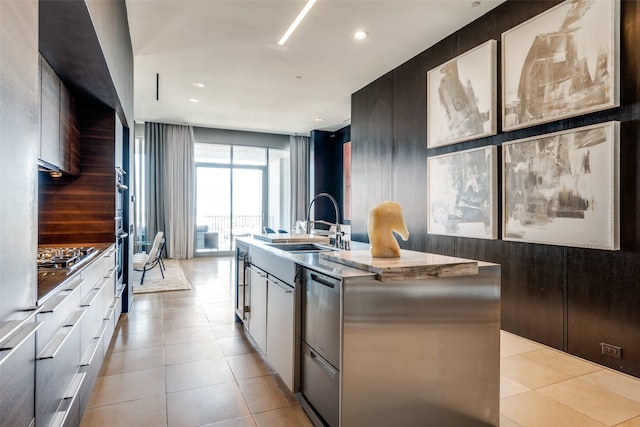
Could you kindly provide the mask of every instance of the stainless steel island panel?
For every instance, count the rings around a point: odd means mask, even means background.
[[[499,424],[500,312],[500,267],[496,265],[480,266],[479,274],[445,278],[383,282],[372,280],[364,282],[343,282],[343,335],[341,368],[340,427],[367,426],[482,426]]]

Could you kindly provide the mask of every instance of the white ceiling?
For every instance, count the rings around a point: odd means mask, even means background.
[[[352,94],[500,4],[505,0],[484,0],[474,7],[471,0],[319,0],[283,47],[276,44],[307,1],[300,0],[126,0],[134,57],[134,117],[136,121],[147,121],[274,133],[307,135],[314,129],[334,131],[350,124],[350,99]],[[370,35],[366,40],[356,41],[350,35],[357,30],[367,31]],[[159,100],[156,100],[156,73],[159,74]],[[194,88],[192,82],[204,82],[205,88]],[[199,103],[189,102],[189,98],[199,98]]]

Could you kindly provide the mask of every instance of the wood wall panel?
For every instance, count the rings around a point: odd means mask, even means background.
[[[556,246],[544,246],[514,242],[503,242],[500,263],[502,267],[501,313],[503,321],[502,328],[509,331],[559,349],[564,349],[564,287],[565,273],[564,248]]]
[[[568,351],[575,355],[640,377],[640,342],[638,328],[640,324],[640,311],[638,307],[640,283],[640,258],[637,253],[627,251],[613,252],[567,249],[567,262],[570,267],[567,271],[568,293]],[[602,355],[600,345],[603,342],[622,347],[622,360]]]
[[[47,173],[41,173],[39,177],[40,194],[39,205],[39,244],[63,244],[113,242],[115,230],[115,111],[95,101],[84,99],[79,104],[78,128],[80,135],[80,176],[76,177],[66,175],[61,178],[51,178]]]
[[[358,220],[352,222],[352,240],[368,241],[367,226],[366,221],[369,211],[375,204],[392,198],[392,158],[393,118],[393,76],[388,73],[362,90],[373,96],[353,97],[352,102],[352,122],[356,121],[360,126],[350,128],[352,141],[357,140],[357,144],[352,144],[352,197],[354,202],[352,206],[352,218]]]
[[[502,327],[509,331],[636,376],[640,376],[640,327],[640,311],[636,307],[640,297],[640,219],[640,174],[638,170],[640,153],[640,5],[634,0],[621,0],[621,107],[503,133],[498,116],[498,135],[433,149],[426,150],[426,71],[490,39],[498,39],[498,88],[500,88],[500,40],[503,32],[556,5],[562,1],[520,1],[510,0],[352,95],[352,101],[353,227],[355,241],[366,236],[366,215],[374,200],[390,198],[403,204],[411,237],[405,246],[414,249],[500,263],[502,267]],[[500,146],[504,142],[616,119],[621,122],[621,178],[620,187],[621,251],[604,251],[525,243],[426,235],[426,157],[488,145]],[[601,357],[598,343],[604,340],[623,347],[623,361]],[[498,209],[501,216],[501,185],[499,181]]]
[[[426,244],[427,219],[422,213],[426,211],[427,204],[426,191],[427,182],[426,167],[427,158],[426,151],[426,128],[416,129],[412,124],[422,122],[426,116],[426,97],[415,94],[426,94],[426,74],[421,72],[424,68],[423,58],[413,61],[405,68],[394,73],[393,90],[394,94],[393,103],[393,142],[392,199],[402,205],[407,228],[411,234],[407,243],[398,238],[401,248],[418,250]]]

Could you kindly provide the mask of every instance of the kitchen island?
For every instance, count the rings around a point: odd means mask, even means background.
[[[262,240],[245,238],[237,240],[238,248],[246,254],[237,272],[242,277],[246,268],[253,268],[265,275],[266,284],[249,280],[238,290],[254,296],[245,300],[239,318],[264,311],[265,320],[269,318],[269,278],[289,274],[292,309],[289,328],[264,327],[267,343],[270,335],[291,334],[291,388],[299,397],[303,406],[316,425],[350,426],[499,425],[500,265],[403,250],[400,259],[368,259],[362,245],[354,242],[352,251],[337,251],[322,245],[298,251]],[[290,248],[304,248],[299,242],[289,242]],[[253,286],[264,288],[264,292],[251,292]],[[254,337],[249,320],[247,331]]]

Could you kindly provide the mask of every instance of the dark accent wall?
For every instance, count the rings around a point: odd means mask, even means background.
[[[606,366],[640,377],[640,239],[638,185],[640,181],[639,161],[640,117],[640,4],[632,0],[621,1],[621,107],[503,133],[498,118],[498,135],[433,149],[426,148],[426,75],[427,71],[490,39],[498,40],[499,54],[501,33],[561,2],[559,1],[520,1],[510,0],[353,94],[351,135],[352,145],[353,206],[352,231],[354,240],[367,240],[366,220],[369,209],[381,200],[394,200],[402,204],[410,236],[409,242],[400,242],[404,248],[495,262],[502,264],[502,328],[509,331]],[[607,251],[524,243],[427,235],[427,157],[487,145],[501,146],[503,142],[618,119],[621,123],[621,167],[620,193],[621,251]],[[622,347],[622,360],[601,355],[602,341]],[[499,219],[502,214],[501,195],[499,190]],[[502,84],[498,73],[498,89]],[[498,106],[502,102],[498,90]]]
[[[343,163],[343,143],[350,141],[351,134],[350,125],[334,132],[315,130],[310,133],[310,158],[311,167],[310,198],[319,193],[326,192],[333,196],[337,200],[340,216],[340,223],[344,223],[343,216],[344,208],[343,204],[344,198]],[[314,218],[326,220],[331,222],[335,221],[335,210],[329,198],[320,198],[314,204]]]

